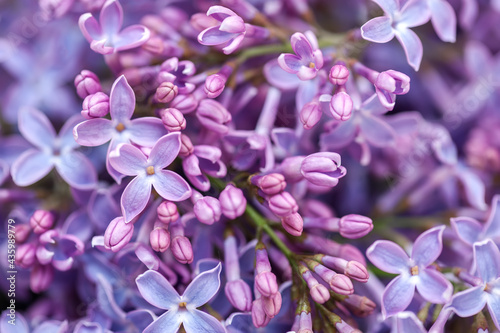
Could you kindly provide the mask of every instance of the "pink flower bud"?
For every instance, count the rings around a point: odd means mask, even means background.
[[[165,252],[168,248],[170,245],[170,234],[167,229],[166,229],[162,227],[155,227],[150,233],[150,238],[149,236],[151,248],[155,251],[160,252]]]
[[[105,231],[104,236],[104,245],[106,249],[109,249],[114,252],[117,252],[127,245],[130,241],[132,237],[134,229],[133,223],[125,223],[124,217],[117,217],[111,221]]]
[[[36,258],[36,245],[32,243],[26,243],[28,244],[23,244],[18,247],[16,253],[16,264],[24,268],[28,268],[32,266],[35,262]]]
[[[278,286],[276,276],[274,273],[267,271],[266,272],[262,272],[258,274],[255,278],[255,285],[257,289],[262,295],[266,297],[270,297],[274,295],[278,292]]]
[[[406,74],[393,70],[389,70],[380,73],[377,78],[374,84],[378,89],[382,90],[399,95],[405,94],[409,92],[410,86],[410,78]]]
[[[183,134],[181,134],[181,147],[179,152],[179,156],[184,157],[186,157],[190,155],[194,152],[194,147],[190,139],[187,135]]]
[[[30,287],[33,292],[38,293],[48,289],[53,280],[54,274],[54,270],[52,265],[36,265],[31,272],[30,279]]]
[[[197,108],[198,104],[198,100],[196,98],[193,94],[189,94],[185,95],[179,95],[174,98],[171,103],[170,106],[177,109],[183,113],[188,113],[193,111]]]
[[[271,318],[267,316],[267,315],[264,310],[262,298],[257,298],[259,299],[254,300],[252,304],[252,321],[254,326],[258,328],[267,326]]]
[[[370,232],[373,228],[373,224],[372,220],[368,217],[360,215],[354,214],[350,214],[341,218],[339,222],[340,233],[343,237],[351,239],[356,239],[364,236]]]
[[[353,102],[350,96],[344,91],[340,91],[335,93],[332,98],[330,102],[330,111],[333,117],[337,120],[344,121],[348,120],[351,116],[353,108]]]
[[[236,308],[240,311],[250,311],[252,306],[252,295],[251,290],[249,285],[241,279],[237,279],[239,280],[230,281],[226,283],[225,290],[225,294],[230,303]]]
[[[343,300],[342,302],[349,310],[353,312],[356,316],[363,317],[367,316],[373,313],[374,309],[376,308],[376,304],[371,300],[367,297],[353,294]]]
[[[369,274],[365,266],[362,264],[356,261],[349,261],[346,266],[344,272],[345,275],[352,279],[365,283],[367,282],[369,278]]]
[[[219,96],[222,92],[224,90],[227,79],[227,78],[222,75],[218,74],[209,75],[206,79],[204,90],[208,97],[211,98],[215,98]]]
[[[346,173],[346,169],[341,164],[341,158],[339,154],[331,152],[318,152],[320,153],[315,153],[308,156],[302,161],[300,168],[301,174],[310,182],[315,185],[333,187],[337,185],[340,178],[344,177]]]
[[[329,282],[329,284],[332,290],[337,293],[343,295],[350,295],[354,292],[354,288],[352,283],[350,279],[345,275],[341,274],[336,274]]]
[[[165,127],[168,131],[173,132],[184,130],[186,127],[186,121],[184,115],[178,110],[174,108],[168,108],[161,111],[161,118],[163,123]]]
[[[329,79],[332,84],[337,85],[345,85],[348,79],[349,75],[349,71],[347,67],[343,64],[342,63],[338,63],[331,68],[329,75]]]
[[[309,102],[301,109],[300,114],[300,120],[304,126],[305,129],[310,129],[314,127],[321,119],[322,115],[322,111],[318,102]]]
[[[330,299],[330,293],[326,287],[321,284],[318,284],[313,286],[310,290],[310,294],[312,299],[316,302],[320,304],[322,304],[326,302]]]
[[[33,232],[37,234],[41,234],[53,227],[54,221],[54,216],[51,212],[44,210],[36,210],[33,214],[29,221],[30,225],[33,230]]]
[[[231,115],[229,112],[222,104],[214,100],[209,99],[205,99],[200,102],[196,115],[201,124],[206,128],[217,133],[222,134],[227,134],[230,129],[226,126],[232,119]]]
[[[174,257],[181,263],[185,264],[189,264],[193,262],[194,257],[193,253],[192,246],[188,238],[184,236],[177,236],[172,239],[171,246],[171,250]]]
[[[80,74],[75,77],[74,84],[78,95],[83,99],[89,95],[94,94],[102,90],[100,82],[96,74],[90,71],[86,70],[82,70]]]
[[[172,101],[178,94],[178,87],[171,82],[162,82],[158,87],[156,91],[155,96],[156,101],[160,102],[161,103],[168,103]]]
[[[168,201],[164,201],[158,206],[157,211],[157,215],[160,222],[167,224],[174,222],[179,219],[179,216],[176,204],[172,202]]]
[[[28,238],[30,234],[32,229],[31,229],[30,225],[26,224],[21,224],[16,226],[16,230],[15,237],[17,243],[20,244],[25,242]]]
[[[299,236],[302,234],[303,228],[303,220],[301,215],[297,213],[295,213],[288,216],[282,218],[281,220],[283,228],[291,235],[294,236]]]
[[[270,197],[269,202],[269,207],[271,211],[279,217],[283,217],[288,216],[297,212],[298,208],[296,201],[290,193],[286,192],[281,192]]]
[[[264,309],[265,312],[268,317],[273,318],[278,314],[281,308],[282,304],[282,297],[280,292],[278,291],[277,293],[270,297],[262,297],[262,302]]]
[[[85,98],[82,104],[82,109],[81,113],[84,118],[90,119],[103,117],[107,115],[109,111],[109,96],[102,92],[97,92],[97,93],[89,95]]]
[[[219,220],[222,214],[220,202],[215,198],[207,196],[196,201],[194,205],[193,211],[198,220],[203,223],[210,225]]]
[[[222,214],[223,214],[230,219],[234,219],[244,214],[246,207],[247,201],[241,189],[237,188],[233,184],[228,184],[224,190],[220,193],[219,200],[221,206]]]
[[[145,43],[141,45],[141,48],[155,55],[162,55],[164,51],[164,46],[163,39],[157,36],[151,36]]]
[[[282,174],[278,173],[274,173],[262,176],[258,181],[258,186],[265,194],[270,195],[274,195],[279,193],[283,191],[286,187],[286,183],[285,178]]]

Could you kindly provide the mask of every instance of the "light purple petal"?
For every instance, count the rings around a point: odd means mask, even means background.
[[[143,117],[132,120],[131,125],[127,129],[131,141],[138,145],[146,147],[152,147],[160,138],[168,133],[163,124],[161,119],[153,117]]]
[[[409,275],[400,275],[392,280],[387,286],[383,294],[382,299],[382,312],[385,318],[389,317],[398,313],[406,309],[410,303],[413,298],[415,290],[415,279],[411,279]]]
[[[211,6],[208,10],[206,15],[212,17],[217,20],[221,22],[225,19],[230,16],[237,16],[237,14],[233,11],[225,7],[221,6]]]
[[[302,59],[297,56],[292,54],[284,53],[286,54],[281,54],[278,58],[278,63],[282,69],[289,73],[293,73],[293,74],[297,73],[300,69],[300,68],[304,66],[301,60]]]
[[[411,257],[415,262],[418,266],[426,267],[433,263],[438,258],[441,253],[442,249],[442,235],[446,226],[439,226],[428,230],[419,236],[414,243]]]
[[[280,89],[285,90],[292,90],[297,88],[302,81],[298,79],[296,75],[289,73],[282,69],[278,63],[277,59],[273,59],[267,63],[264,67],[264,73],[266,78],[270,84]]]
[[[498,248],[492,240],[488,240],[478,243],[474,243],[474,261],[471,270],[477,274],[483,281],[487,283],[492,281],[496,279],[500,276],[500,252]]]
[[[202,172],[199,165],[199,160],[197,156],[193,154],[184,159],[182,162],[182,165],[185,173],[189,176],[198,176],[202,175]]]
[[[421,42],[419,38],[412,30],[406,28],[402,28],[394,32],[396,37],[401,44],[405,52],[407,60],[410,66],[416,71],[419,69],[423,54],[423,47]]]
[[[465,47],[464,58],[465,65],[468,72],[471,78],[478,78],[482,76],[487,74],[493,64],[491,53],[487,47],[483,43],[476,41],[472,40],[467,43]]]
[[[123,19],[123,10],[120,4],[117,0],[108,0],[104,5],[101,10],[99,18],[99,22],[101,26],[103,33],[110,37],[116,35],[119,31],[122,25]]]
[[[367,249],[366,254],[368,258],[374,265],[380,269],[389,273],[397,274],[399,273],[408,272],[409,268],[409,263],[408,265],[409,258],[405,251],[398,245],[390,241],[383,240],[379,240],[374,243]]]
[[[316,77],[317,71],[317,69],[315,68],[311,68],[308,66],[301,66],[297,74],[298,78],[304,81],[310,80]]]
[[[121,199],[121,208],[124,218],[127,223],[142,212],[146,206],[149,200],[151,193],[151,184],[148,180],[143,177],[136,177],[128,184],[123,193]]]
[[[428,1],[431,12],[432,17],[431,18],[433,26],[437,34],[442,41],[449,42],[455,42],[456,38],[456,29],[457,21],[455,13],[452,6],[446,1],[440,0],[432,0]]]
[[[191,195],[192,191],[188,183],[180,176],[174,172],[169,170],[160,170],[154,177],[153,186],[160,196],[167,200],[176,202],[181,201],[188,199]]]
[[[78,189],[91,189],[95,187],[97,183],[97,174],[93,165],[88,159],[87,157],[80,152],[76,151],[61,154],[55,161],[55,167],[60,175],[69,185]]]
[[[296,106],[297,110],[301,110],[306,104],[312,101],[314,97],[318,94],[320,86],[320,80],[317,78],[310,80],[302,81],[298,88],[296,96]]]
[[[163,309],[169,309],[176,308],[181,301],[178,293],[162,274],[154,270],[148,270],[136,278],[136,283],[140,293],[145,300],[156,307]]]
[[[74,127],[80,123],[85,119],[79,114],[78,114],[71,117],[65,122],[63,126],[59,132],[58,137],[60,147],[64,147],[66,149],[70,149],[79,147],[79,145],[76,141],[74,137],[73,132]]]
[[[422,323],[413,312],[406,311],[398,314],[396,320],[396,332],[413,333],[427,333]]]
[[[115,131],[111,121],[107,119],[101,118],[96,118],[98,119],[93,119],[82,122],[74,127],[73,134],[75,139],[77,143],[83,146],[97,146],[101,145],[105,143],[111,139]]]
[[[421,296],[426,300],[432,303],[441,304],[448,302],[451,297],[453,293],[453,287],[449,281],[439,272],[433,269],[425,269],[420,271],[418,275],[418,281],[416,287]]]
[[[498,194],[493,197],[491,207],[490,213],[487,221],[484,227],[485,231],[486,234],[491,237],[495,236],[500,235],[500,194],[499,196]]]
[[[175,133],[171,133],[161,137],[158,141],[153,147],[150,154],[148,159],[148,163],[155,166],[157,168],[162,169],[169,165],[174,161],[178,154],[180,150],[181,145],[180,136],[180,131]]]
[[[162,315],[147,327],[142,333],[177,333],[182,322],[184,316],[180,315],[178,311],[171,310],[167,312]]]
[[[230,16],[223,20],[222,24],[220,25],[219,30],[222,31],[230,33],[241,33],[245,32],[246,29],[245,24],[242,18],[238,16]]]
[[[128,50],[139,46],[143,44],[150,38],[151,34],[149,30],[145,27],[141,25],[131,25],[121,31],[115,38],[113,42],[114,48],[115,46],[116,51]]]
[[[209,301],[216,294],[219,289],[221,281],[220,280],[220,275],[222,267],[220,262],[216,267],[210,270],[204,272],[196,276],[186,289],[184,293],[181,297],[183,301],[187,302],[187,309],[192,310],[196,308],[201,306]]]
[[[313,59],[313,52],[312,47],[309,41],[305,35],[301,33],[294,33],[291,37],[291,45],[294,52],[298,57],[307,63],[312,61]]]
[[[450,220],[452,228],[454,229],[460,239],[467,243],[471,245],[478,240],[479,236],[482,231],[483,227],[478,221],[472,218],[464,217],[459,217],[457,218],[451,218]]]
[[[116,149],[109,154],[109,160],[112,167],[119,172],[125,175],[131,176],[140,175],[145,175],[146,169],[149,164],[145,155],[141,151],[141,150],[129,144],[120,144]]]
[[[229,42],[224,48],[223,46],[223,53],[227,55],[230,54],[236,50],[242,42],[245,36],[244,34],[240,34],[238,35],[237,35],[231,40]]]
[[[376,147],[384,147],[395,143],[396,139],[396,134],[392,127],[385,122],[379,117],[373,116],[366,113],[362,115],[362,120],[359,125],[361,133],[366,140],[372,145]]]
[[[195,154],[201,158],[206,159],[213,163],[214,163],[218,162],[222,155],[222,153],[220,149],[216,147],[208,145],[198,145],[194,147],[194,154]]]
[[[128,121],[131,118],[134,111],[136,102],[134,93],[132,89],[128,83],[124,75],[121,75],[114,83],[111,89],[110,96],[110,110],[111,118],[120,122]]]
[[[453,296],[450,306],[457,315],[461,317],[469,317],[476,314],[481,311],[484,307],[487,299],[486,294],[484,291],[484,286],[480,285],[458,293]]]
[[[341,148],[346,146],[350,144],[354,139],[358,131],[357,130],[356,122],[353,120],[357,117],[352,117],[348,120],[340,123],[337,123],[335,127],[328,132],[320,135],[321,148],[327,148],[326,150]]]
[[[485,200],[485,186],[481,178],[468,168],[461,167],[457,174],[458,179],[461,181],[467,200],[471,205],[477,209],[482,210],[486,210],[487,206]]]
[[[133,324],[140,332],[144,331],[144,329],[152,323],[156,317],[154,313],[152,311],[144,309],[139,309],[137,310],[133,310],[127,313],[126,316],[126,320],[127,320]]]
[[[198,36],[198,40],[200,44],[205,45],[217,45],[225,43],[239,35],[237,34],[229,33],[220,31],[218,26],[208,28],[201,32]]]
[[[189,311],[184,314],[183,325],[187,332],[200,332],[221,333],[225,333],[226,331],[223,325],[217,319],[210,315],[206,313],[199,310],[195,310],[193,311]]]
[[[85,13],[80,16],[79,21],[79,26],[82,33],[89,43],[94,40],[98,40],[102,38],[102,31],[100,26],[96,19],[92,15],[91,13]]]
[[[361,34],[364,39],[373,42],[380,43],[384,43],[388,42],[393,39],[395,35],[394,31],[392,27],[392,18],[385,16],[377,17],[372,19],[366,23],[361,27]]]
[[[419,26],[424,24],[429,21],[431,14],[429,9],[427,0],[408,0],[405,4],[401,10],[399,19],[397,23],[409,28]]]
[[[11,173],[14,183],[19,186],[27,186],[32,184],[41,179],[49,173],[53,167],[52,156],[35,149],[30,149],[17,158],[11,168]]]
[[[493,294],[488,294],[487,302],[487,306],[490,314],[496,327],[500,327],[500,297],[495,293],[491,293]]]
[[[398,11],[400,6],[398,0],[371,0],[374,2],[378,4],[383,10],[386,14],[391,15]]]
[[[24,108],[19,113],[18,126],[19,130],[26,140],[35,146],[44,149],[52,147],[56,136],[55,130],[46,115],[36,109],[30,108]]]
[[[125,319],[125,313],[117,304],[114,297],[113,292],[113,288],[110,283],[110,282],[105,279],[103,275],[97,275],[96,291],[97,301],[101,310],[102,311],[113,320],[118,321]]]

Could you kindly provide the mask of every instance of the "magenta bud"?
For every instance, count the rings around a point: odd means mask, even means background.
[[[298,208],[296,201],[290,193],[286,192],[281,192],[270,197],[268,202],[270,210],[279,217],[283,217],[288,216],[297,212]]]
[[[166,228],[160,227],[155,227],[150,233],[150,238],[149,236],[151,248],[155,251],[160,252],[165,252],[168,248],[170,245],[170,234]]]
[[[173,255],[177,261],[184,264],[188,264],[192,263],[194,258],[193,253],[192,246],[188,238],[184,236],[177,236],[172,239],[171,246],[171,250]]]
[[[202,198],[198,199],[194,205],[194,209],[193,210],[195,215],[199,221],[205,224],[210,225],[219,220],[222,214],[220,201],[213,197],[207,196]]]
[[[30,225],[33,230],[33,232],[37,234],[41,234],[53,227],[54,221],[54,216],[51,212],[44,210],[36,210],[33,214],[29,221]],[[16,232],[17,234],[17,229]]]
[[[346,275],[340,274],[336,274],[329,282],[329,284],[332,290],[337,293],[343,295],[349,295],[353,293],[354,292],[354,288],[352,283],[350,279]]]
[[[33,292],[39,293],[48,289],[53,280],[54,276],[54,270],[52,265],[36,265],[31,272],[30,277],[30,287]]]
[[[82,109],[81,113],[84,118],[90,119],[103,117],[107,115],[109,111],[109,96],[102,92],[97,92],[97,93],[89,95],[85,98],[82,104]]]
[[[246,312],[251,310],[252,306],[252,295],[251,290],[249,285],[241,279],[237,279],[239,280],[230,281],[226,283],[225,290],[225,294],[230,303],[238,310]]]
[[[232,120],[231,114],[229,112],[222,104],[214,100],[209,99],[205,99],[200,102],[196,115],[201,124],[206,128],[217,133],[222,134],[226,134],[230,129],[225,125]]]
[[[269,271],[265,271],[260,273],[256,275],[255,280],[255,284],[257,289],[262,295],[266,297],[270,297],[274,295],[278,292],[278,286],[276,276],[275,274]]]
[[[273,318],[278,314],[281,308],[282,304],[282,297],[280,292],[278,291],[277,293],[270,297],[262,297],[262,302],[264,309],[265,312],[268,317]]]
[[[141,45],[141,48],[155,55],[162,55],[164,51],[164,46],[163,39],[157,36],[151,36],[145,43]]]
[[[316,302],[320,304],[322,304],[326,302],[330,299],[330,293],[326,287],[321,284],[315,284],[310,290],[310,294],[312,299]]]
[[[90,71],[86,70],[82,70],[80,74],[75,77],[74,84],[78,95],[83,99],[89,95],[94,94],[102,90],[100,82],[96,74]]]
[[[156,101],[160,102],[161,103],[168,103],[172,101],[178,94],[178,87],[171,82],[162,82],[158,87],[156,90],[155,97]]]
[[[340,219],[339,223],[340,233],[343,237],[351,239],[356,239],[364,236],[370,232],[373,228],[373,224],[372,220],[368,217],[360,215],[354,214],[351,214],[344,216]]]
[[[224,190],[220,193],[219,200],[221,206],[222,214],[223,214],[230,219],[234,219],[244,214],[246,207],[247,201],[244,195],[242,190],[238,188],[231,184],[228,184]]]
[[[187,135],[183,134],[181,134],[181,147],[179,152],[179,156],[184,157],[186,157],[190,155],[194,152],[194,147],[190,139]]]
[[[174,222],[178,219],[179,219],[179,216],[176,204],[172,202],[168,201],[164,201],[158,206],[157,211],[158,220],[163,223],[168,224]]]
[[[365,283],[367,282],[369,278],[369,274],[365,266],[362,264],[356,261],[349,261],[346,266],[344,272],[345,275],[352,279]]]
[[[266,175],[262,176],[258,181],[258,186],[265,194],[270,195],[274,195],[279,193],[283,191],[286,187],[286,183],[285,178],[282,174],[278,173],[273,173]]]
[[[211,75],[206,78],[204,90],[208,97],[211,98],[215,98],[219,96],[222,92],[224,90],[227,79],[227,78],[222,75],[218,74],[215,74]]]
[[[332,115],[336,120],[345,121],[351,117],[353,108],[353,102],[350,96],[344,91],[340,91],[335,93],[332,98],[330,102],[330,111]]]
[[[338,64],[334,65],[331,69],[329,75],[329,79],[332,84],[337,85],[345,85],[348,79],[349,75],[349,71],[347,67],[343,64]]]
[[[20,244],[25,242],[28,238],[30,234],[32,229],[31,229],[30,225],[26,224],[21,224],[16,226],[16,231],[15,236],[16,242]]]
[[[300,120],[304,126],[305,129],[310,129],[314,127],[320,120],[322,116],[322,111],[320,106],[319,103],[315,102],[310,102],[306,104],[305,104],[303,108],[301,109],[300,114]]]
[[[37,246],[32,243],[26,243],[28,244],[23,244],[18,247],[16,253],[15,252],[16,258],[16,264],[24,268],[28,268],[32,266],[35,262],[36,258],[36,247]]]
[[[177,132],[186,129],[186,120],[183,114],[178,110],[174,108],[168,108],[161,111],[160,113],[162,121],[166,129],[170,132]]]
[[[111,221],[105,231],[104,236],[104,245],[106,249],[109,249],[114,252],[117,252],[127,245],[130,241],[132,237],[134,229],[133,223],[125,223],[124,217],[117,217]]]
[[[407,75],[397,71],[393,70],[389,70],[380,73],[377,78],[374,84],[376,87],[382,90],[399,95],[405,94],[409,92],[410,86],[410,79]]]
[[[185,95],[180,94],[182,95],[177,95],[172,101],[170,105],[170,106],[175,108],[184,113],[188,113],[193,111],[197,108],[198,104],[198,100],[196,98],[193,94],[183,94]]]
[[[254,326],[258,328],[267,326],[271,318],[268,317],[264,310],[262,298],[257,298],[259,299],[254,300],[252,304],[252,321]]]
[[[301,215],[297,213],[295,213],[288,216],[282,218],[281,220],[283,228],[291,235],[294,236],[299,236],[302,234],[303,228],[303,220]]]
[[[300,171],[304,178],[305,178],[314,185],[333,187],[337,185],[340,178],[344,177],[346,173],[346,169],[341,164],[341,158],[339,154],[331,152],[318,152],[320,153],[315,153],[308,156],[303,160],[300,167]]]

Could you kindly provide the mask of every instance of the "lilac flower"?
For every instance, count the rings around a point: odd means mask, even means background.
[[[93,17],[91,13],[82,14],[79,20],[79,25],[82,32],[85,37],[91,44],[91,49],[98,53],[104,54],[108,54],[137,47],[145,43],[150,38],[150,31],[145,27],[141,25],[132,25],[120,31],[123,21],[123,10],[120,4],[117,0],[108,0],[104,5],[101,10],[99,18],[99,22]]]
[[[427,2],[431,12],[431,20],[434,28],[437,34],[442,41],[449,42],[455,42],[456,38],[456,16],[452,6],[445,0],[427,0]]]
[[[182,163],[186,176],[195,187],[202,191],[208,191],[210,188],[210,183],[205,174],[213,177],[220,178],[224,177],[227,173],[227,169],[225,165],[221,160],[222,153],[219,148],[207,145],[197,145],[199,146],[194,146],[193,153],[184,159]]]
[[[75,140],[81,145],[86,146],[99,146],[111,140],[108,150],[108,157],[106,166],[109,173],[119,184],[124,176],[115,170],[109,163],[109,153],[115,149],[118,144],[123,143],[133,143],[140,146],[151,147],[161,137],[167,133],[160,118],[147,117],[131,120],[132,115],[135,107],[135,96],[132,89],[123,75],[114,82],[112,87],[109,99],[111,120],[101,118],[88,120],[76,125],[73,131]]]
[[[225,329],[218,320],[204,312],[196,309],[209,301],[217,292],[220,286],[220,280],[221,264],[213,269],[204,272],[198,275],[189,285],[181,297],[167,280],[158,272],[150,270],[139,276],[136,280],[139,291],[146,301],[155,306],[162,309],[168,310],[145,329],[145,333],[161,332],[164,333],[176,333],[182,324],[187,333],[209,332],[218,333],[224,333]]]
[[[110,162],[115,169],[125,175],[136,176],[127,186],[122,194],[121,203],[121,207],[125,222],[129,222],[140,213],[146,206],[151,194],[151,186],[153,186],[160,196],[170,201],[181,201],[190,197],[192,192],[191,188],[185,180],[173,171],[163,170],[166,167],[171,164],[178,154],[180,149],[180,133],[172,133],[164,136],[152,147],[149,157],[147,157],[137,148],[129,144],[121,144],[109,156]]]
[[[186,94],[191,93],[195,89],[195,85],[193,83],[187,82],[187,79],[195,74],[196,68],[193,62],[186,60],[180,61],[175,57],[170,59],[169,59],[162,63],[158,77],[161,82],[170,82],[177,86],[178,93],[182,94]]]
[[[440,273],[430,266],[439,256],[442,250],[442,234],[445,228],[444,225],[430,229],[419,236],[416,240],[413,246],[411,257],[408,256],[403,249],[393,242],[382,240],[377,241],[368,248],[366,255],[374,265],[386,272],[400,275],[391,281],[384,292],[382,299],[382,312],[385,317],[390,317],[406,309],[414,297],[415,286],[422,297],[426,300],[432,303],[442,304],[448,301],[452,294],[453,288],[450,282]]]
[[[291,37],[291,44],[295,54],[290,54],[286,53],[279,56],[278,61],[280,67],[288,73],[297,74],[298,78],[302,80],[310,80],[316,77],[317,73],[323,66],[323,56],[321,51],[318,47],[316,37],[311,33],[307,35],[307,36],[301,33],[294,33]]]
[[[42,113],[36,109],[26,108],[19,113],[19,129],[24,138],[36,147],[26,151],[16,159],[11,168],[11,174],[14,181],[18,186],[27,186],[32,184],[43,178],[55,167],[58,172],[65,181],[71,186],[81,189],[90,189],[96,186],[97,176],[95,170],[92,164],[81,152],[75,151],[77,145],[72,136],[72,127],[81,120],[81,116],[74,116],[67,121],[57,136],[48,118]]]
[[[74,257],[82,254],[84,250],[84,243],[74,235],[61,235],[58,230],[54,229],[55,230],[50,230],[39,236],[40,243],[37,249],[36,254],[38,260],[42,265],[46,265],[50,263],[57,269],[61,271],[65,271],[70,269],[74,261]]]
[[[423,52],[422,43],[418,37],[410,28],[422,25],[428,21],[431,15],[429,9],[425,0],[410,0],[406,2],[402,2],[398,0],[373,0],[384,10],[385,16],[373,18],[361,27],[361,35],[366,40],[378,43],[386,43],[396,37],[402,45],[406,55],[408,63],[418,72],[422,58]]]

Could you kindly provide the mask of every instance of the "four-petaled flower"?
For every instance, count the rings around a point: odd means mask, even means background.
[[[413,246],[411,257],[409,257],[401,247],[393,242],[382,240],[377,241],[368,248],[366,255],[373,264],[382,270],[392,274],[400,274],[390,282],[387,286],[382,297],[382,310],[384,317],[389,317],[398,313],[406,309],[414,297],[415,286],[422,297],[429,302],[440,304],[447,302],[452,296],[453,288],[450,282],[439,272],[430,265],[438,258],[442,250],[442,236],[445,226],[441,226],[430,229],[419,236],[416,240]]]
[[[222,333],[227,332],[220,322],[215,318],[202,311],[196,309],[211,300],[220,288],[220,280],[221,264],[219,263],[217,267],[199,274],[189,285],[181,297],[169,282],[158,272],[153,270],[149,270],[138,277],[136,281],[139,291],[146,301],[155,306],[162,309],[168,310],[145,329],[144,333],[176,333],[182,323],[186,333],[197,333],[201,332]]]
[[[39,237],[40,245],[37,247],[36,254],[38,261],[43,265],[51,263],[57,269],[61,271],[66,271],[70,269],[74,261],[74,257],[80,255],[84,252],[84,243],[74,235],[61,235],[57,229],[53,229],[45,232]]]
[[[322,52],[318,47],[316,37],[311,33],[306,36],[306,35],[296,32],[291,37],[291,45],[295,54],[284,53],[279,56],[278,61],[280,67],[288,73],[297,74],[298,78],[302,80],[310,80],[316,77],[317,73],[323,66],[324,61]]]
[[[125,175],[132,176],[136,176],[127,186],[124,191],[121,198],[121,207],[125,222],[129,222],[140,213],[146,206],[149,200],[151,193],[151,185],[155,188],[156,192],[165,199],[171,201],[182,201],[187,199],[192,195],[192,190],[186,181],[180,176],[171,170],[162,170],[172,163],[177,156],[181,147],[180,136],[180,132],[168,134],[159,139],[156,144],[152,147],[149,157],[146,157],[140,149],[130,144],[120,144],[117,149],[110,153],[109,158],[111,164],[116,170]]]

